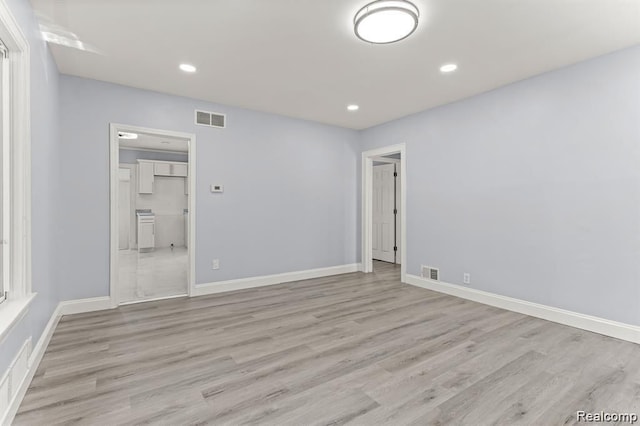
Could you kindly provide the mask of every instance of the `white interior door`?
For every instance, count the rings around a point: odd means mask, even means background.
[[[131,197],[130,193],[131,189],[131,178],[130,169],[124,168],[119,168],[119,195],[118,204],[119,236],[119,249],[130,249],[129,245],[131,228],[130,224],[131,204]]]
[[[395,206],[394,194],[395,190],[394,164],[373,165],[373,224],[372,237],[373,259],[389,262],[394,262],[395,232],[394,212]]]

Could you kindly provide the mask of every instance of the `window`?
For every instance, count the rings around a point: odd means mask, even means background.
[[[30,206],[31,197],[30,124],[30,81],[29,46],[18,25],[4,2],[0,0],[0,249],[0,341],[16,321],[36,295],[31,292],[31,244],[30,227],[31,223]]]
[[[10,159],[11,151],[8,120],[9,116],[10,94],[8,60],[8,51],[4,44],[0,39],[0,136],[1,140],[0,155],[0,177],[1,181],[0,188],[0,303],[6,300],[6,295],[9,290],[10,276],[10,251],[8,246],[10,227],[11,208],[10,193],[11,180],[10,177]]]

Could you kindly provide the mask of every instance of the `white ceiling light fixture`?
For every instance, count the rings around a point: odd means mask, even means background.
[[[355,111],[359,110],[359,106],[355,104],[351,104],[347,106],[347,110],[350,111]]]
[[[443,73],[450,73],[456,71],[458,67],[456,64],[450,63],[448,64],[443,65],[440,67],[440,71]]]
[[[195,73],[197,69],[196,67],[190,64],[183,63],[179,65],[179,68],[183,71],[189,73]]]
[[[119,132],[118,135],[119,139],[129,140],[133,140],[138,139],[138,134],[134,133],[126,132]]]
[[[378,0],[368,4],[358,11],[354,19],[354,31],[357,37],[367,42],[377,44],[384,44],[397,42],[406,38],[412,34],[418,26],[419,12],[418,8],[411,2],[404,0]]]

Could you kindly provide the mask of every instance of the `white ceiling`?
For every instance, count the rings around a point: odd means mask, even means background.
[[[422,13],[418,30],[406,40],[391,45],[370,45],[356,38],[352,28],[353,15],[369,0],[108,0],[31,0],[38,14],[65,29],[103,53],[97,54],[59,46],[51,47],[61,72],[146,89],[233,105],[352,128],[361,129],[428,108],[454,101],[550,70],[640,43],[640,0],[414,0]],[[460,70],[450,75],[440,75],[439,66],[448,62],[458,62]],[[199,68],[197,74],[189,75],[177,70],[180,62],[191,62]],[[359,103],[360,111],[346,112],[346,104]]]
[[[151,150],[155,151],[176,152],[188,153],[188,141],[182,139],[148,134],[138,133],[138,139],[119,139],[120,148],[125,149]]]

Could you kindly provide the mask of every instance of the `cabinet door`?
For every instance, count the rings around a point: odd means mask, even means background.
[[[142,194],[143,193],[149,194],[153,193],[154,175],[154,164],[150,162],[139,162],[138,167],[138,192]]]
[[[171,164],[171,175],[173,176],[182,177],[186,177],[188,173],[188,168],[187,164]]]
[[[172,174],[172,165],[168,163],[156,162],[155,165],[155,175],[167,176],[171,176]]]
[[[154,248],[155,244],[155,224],[152,222],[139,222],[138,227],[138,249]]]

